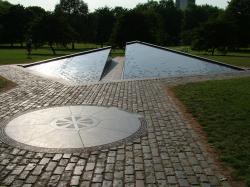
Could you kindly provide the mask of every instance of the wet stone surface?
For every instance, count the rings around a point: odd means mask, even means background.
[[[111,49],[103,49],[105,50],[100,50],[98,51],[71,57],[40,64],[27,67],[27,70],[36,74],[47,77],[52,78],[59,80],[64,80],[62,81],[67,82],[72,85],[77,85],[86,83],[99,81],[101,77]]]
[[[147,134],[131,141],[125,142],[121,145],[93,151],[70,153],[51,153],[39,151],[36,152],[14,147],[4,143],[0,143],[0,186],[121,186],[219,186],[228,185],[227,181],[221,182],[220,179],[224,177],[218,170],[213,161],[202,146],[197,136],[166,93],[165,86],[188,81],[200,81],[202,78],[153,80],[129,81],[125,81],[113,83],[107,83],[73,87],[66,86],[59,83],[37,77],[28,73],[17,67],[9,66],[0,66],[0,75],[5,77],[17,83],[18,86],[7,92],[0,94],[0,120],[8,120],[20,113],[33,109],[40,109],[44,107],[62,106],[69,105],[91,105],[109,107],[116,107],[134,113],[141,115],[147,120]],[[202,80],[213,79],[219,77],[212,76],[210,77],[203,77]]]
[[[197,59],[182,55],[169,51],[146,45],[142,43],[134,43],[126,46],[126,57],[124,71],[124,79],[142,78],[153,77],[172,77],[183,76],[202,75],[206,75],[220,73],[230,73],[237,72],[237,70],[231,68],[216,64]]]

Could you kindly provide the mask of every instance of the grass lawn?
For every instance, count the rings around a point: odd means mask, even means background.
[[[188,112],[190,112],[201,125],[208,136],[208,141],[217,151],[221,160],[227,165],[234,168],[233,177],[246,182],[249,187],[250,185],[250,78],[242,78],[238,79],[214,81],[209,81],[201,83],[192,83],[185,85],[178,86],[174,88],[175,94],[186,107]]]
[[[6,80],[0,77],[0,91],[6,86],[7,82]]]
[[[19,47],[11,48],[7,46],[0,46],[0,65],[9,64],[18,64],[29,63],[43,60],[57,57],[74,53],[80,52],[102,47],[100,45],[90,44],[76,44],[75,47],[76,49],[74,50],[62,48],[56,48],[56,55],[53,55],[51,50],[46,46],[42,47],[38,49],[33,49],[32,53],[32,57],[31,59],[27,58],[27,54],[26,49],[21,48]],[[124,50],[118,49],[114,50],[112,50],[111,55],[112,57],[124,55]]]
[[[15,84],[11,82],[0,76],[0,92],[5,91],[3,90],[7,90],[15,86]]]
[[[243,51],[237,52],[230,52],[226,54],[228,55],[224,55],[217,53],[213,56],[209,53],[197,51],[191,50],[189,46],[181,46],[177,47],[169,47],[172,49],[178,50],[180,51],[189,53],[203,57],[221,62],[237,66],[250,68],[250,49],[247,49]]]
[[[75,44],[75,50],[71,50],[69,45],[68,49],[57,47],[56,50],[57,55],[53,55],[51,50],[46,46],[42,47],[38,49],[33,49],[32,54],[32,59],[27,58],[27,54],[26,49],[15,46],[13,49],[6,45],[0,46],[0,65],[9,64],[16,64],[29,63],[43,60],[57,57],[70,54],[84,51],[101,47],[100,45],[92,44]],[[189,46],[179,46],[177,47],[170,47],[170,48],[181,51],[190,53],[196,55],[226,63],[238,66],[250,68],[250,50],[240,52],[228,53],[225,57],[224,55],[216,54],[213,56],[205,52],[192,51]],[[125,55],[125,49],[112,49],[111,54],[112,57],[121,56]]]
[[[125,56],[125,50],[123,49],[112,49],[111,54],[111,55],[113,58],[117,56]]]

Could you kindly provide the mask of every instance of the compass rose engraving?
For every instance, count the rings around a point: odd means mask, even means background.
[[[87,129],[92,128],[98,125],[99,121],[96,119],[89,116],[71,116],[69,117],[64,117],[57,119],[53,120],[52,122],[52,126],[58,129],[63,129],[67,130],[73,129],[71,130]]]

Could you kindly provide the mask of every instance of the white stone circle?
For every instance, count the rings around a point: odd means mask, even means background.
[[[126,112],[114,107],[101,107],[80,105],[82,106],[68,106],[48,108],[29,112],[19,116],[20,117],[15,118],[8,123],[5,128],[5,134],[11,139],[15,140],[16,142],[35,147],[58,149],[71,148],[87,148],[95,146],[100,146],[115,142],[126,138],[130,136],[140,129],[141,126],[140,115]]]

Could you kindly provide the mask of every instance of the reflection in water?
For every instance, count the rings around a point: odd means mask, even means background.
[[[150,77],[173,77],[193,75],[215,74],[218,73],[229,73],[237,71],[231,68],[207,62],[197,59],[175,53],[153,47],[138,43],[134,43],[126,46],[126,55],[124,71],[124,78],[127,79],[139,78]]]
[[[107,50],[103,50],[86,54],[81,55],[69,58],[58,60],[29,67],[27,68],[34,71],[36,71],[40,74],[50,77],[59,79],[63,79],[70,82],[74,84],[78,84],[88,82],[92,82],[99,81],[100,79],[109,55],[110,51],[110,49],[105,49]]]

